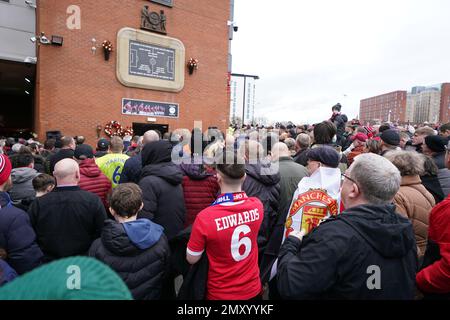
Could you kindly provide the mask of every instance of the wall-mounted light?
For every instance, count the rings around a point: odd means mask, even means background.
[[[25,90],[25,92],[28,96],[29,95],[31,94],[29,92]]]
[[[95,55],[97,50],[97,40],[94,38],[91,39],[92,44],[91,51],[93,55]]]
[[[31,80],[27,78],[25,78],[25,80],[27,83],[31,83]]]

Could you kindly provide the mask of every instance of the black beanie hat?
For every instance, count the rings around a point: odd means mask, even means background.
[[[425,137],[425,143],[429,149],[433,151],[434,152],[443,152],[446,150],[447,140],[444,138],[438,135],[431,135],[433,136],[429,136]]]
[[[387,144],[393,146],[399,146],[400,142],[400,136],[397,130],[393,129],[390,129],[383,131],[381,135],[380,136],[381,140]]]

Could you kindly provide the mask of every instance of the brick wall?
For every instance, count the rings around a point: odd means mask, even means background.
[[[96,142],[96,128],[98,124],[104,125],[111,120],[118,120],[125,126],[131,126],[133,122],[146,123],[148,117],[121,115],[121,98],[130,98],[146,100],[180,103],[180,119],[158,118],[156,124],[168,124],[171,131],[177,128],[193,128],[195,120],[203,120],[203,130],[212,125],[225,129],[228,124],[229,114],[229,96],[227,92],[227,64],[228,44],[227,21],[229,17],[229,1],[193,0],[174,0],[174,7],[170,8],[146,1],[138,0],[104,1],[78,0],[39,0],[37,31],[49,35],[59,35],[64,37],[63,47],[47,46],[40,46],[38,55],[37,90],[35,116],[35,127],[40,139],[45,138],[45,131],[58,130],[67,135],[84,135],[93,146]],[[117,33],[123,27],[140,28],[140,12],[144,5],[149,5],[152,11],[164,10],[167,17],[167,36],[182,40],[186,49],[186,62],[191,56],[199,59],[199,69],[190,76],[186,70],[184,89],[178,93],[173,93],[124,87],[116,78],[116,52],[113,52],[108,62],[104,60],[102,48],[98,48],[96,55],[91,52],[91,39],[96,38],[98,46],[105,40],[111,40],[115,50]],[[66,21],[69,16],[66,11],[71,4],[81,7],[81,30],[69,30],[66,25]]]
[[[441,94],[441,98],[440,117],[440,122],[443,124],[450,122],[450,83],[444,83],[443,85],[442,83]]]
[[[396,91],[393,92],[377,96],[361,100],[360,105],[360,118],[363,122],[377,119],[383,122],[387,122],[389,115],[389,110],[391,110],[391,122],[399,121],[400,123],[405,121],[406,112],[407,92],[405,91]]]

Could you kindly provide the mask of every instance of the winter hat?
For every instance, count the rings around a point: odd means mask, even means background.
[[[5,285],[0,288],[0,300],[132,300],[132,296],[127,286],[117,273],[108,266],[96,259],[85,257],[71,257],[52,262],[41,266],[17,278],[13,281]]]
[[[88,158],[92,158],[94,157],[94,153],[92,147],[86,144],[82,144],[77,146],[74,152],[74,155],[76,159],[81,160]]]
[[[9,159],[6,155],[1,154],[0,157],[0,186],[4,184],[9,178],[11,173],[12,167],[11,163]]]
[[[426,144],[428,148],[434,152],[443,152],[446,150],[447,140],[444,138],[440,136],[436,135],[432,136],[429,136],[425,137],[425,144]]]
[[[342,107],[340,103],[338,103],[332,107],[332,110],[338,110],[336,111],[340,112]]]
[[[352,141],[357,140],[362,141],[360,142],[365,142],[369,139],[367,135],[363,133],[359,133],[355,135],[351,138]]]
[[[97,144],[98,150],[101,151],[107,151],[109,147],[110,143],[107,139],[100,139]]]
[[[389,129],[388,130],[384,130],[380,136],[381,140],[387,144],[391,145],[392,146],[398,146],[400,143],[400,136],[396,129]]]
[[[308,153],[307,156],[309,160],[317,161],[320,162],[326,166],[334,168],[337,168],[339,165],[340,157],[338,153],[334,148],[326,146],[322,147],[320,147],[311,149]]]

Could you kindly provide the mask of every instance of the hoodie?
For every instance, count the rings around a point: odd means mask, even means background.
[[[178,166],[171,162],[171,157],[172,145],[167,141],[161,140],[146,145],[141,153],[143,166],[141,178],[139,185],[143,192],[143,199],[144,207],[138,215],[139,218],[146,218],[164,227],[164,231],[169,241],[179,233],[184,226],[186,210],[182,186],[183,174],[181,170]]]
[[[33,187],[32,181],[39,173],[34,169],[26,167],[21,168],[16,168],[11,171],[11,177],[13,184],[13,186],[9,193],[14,204],[16,204],[24,200],[31,200],[35,198],[36,193]]]
[[[146,219],[139,219],[135,221],[127,222],[122,224],[112,220],[107,220],[102,231],[101,238],[94,241],[89,251],[89,256],[94,257],[108,265],[117,272],[127,285],[131,292],[134,299],[158,299],[160,298],[163,281],[165,275],[170,251],[166,237],[164,236],[162,227]]]
[[[392,299],[396,300],[413,299],[415,291],[415,276],[417,269],[417,251],[413,228],[408,219],[402,217],[396,213],[394,205],[362,205],[348,209],[338,216],[331,217],[322,223],[302,240],[292,237],[288,237],[280,249],[277,278],[278,282],[278,288],[282,297],[289,299],[361,299],[365,300],[380,299]]]
[[[83,190],[93,193],[99,196],[105,208],[109,207],[107,199],[108,195],[112,188],[111,181],[102,172],[97,165],[94,159],[85,159],[79,163],[80,171],[80,176],[79,187]]]

